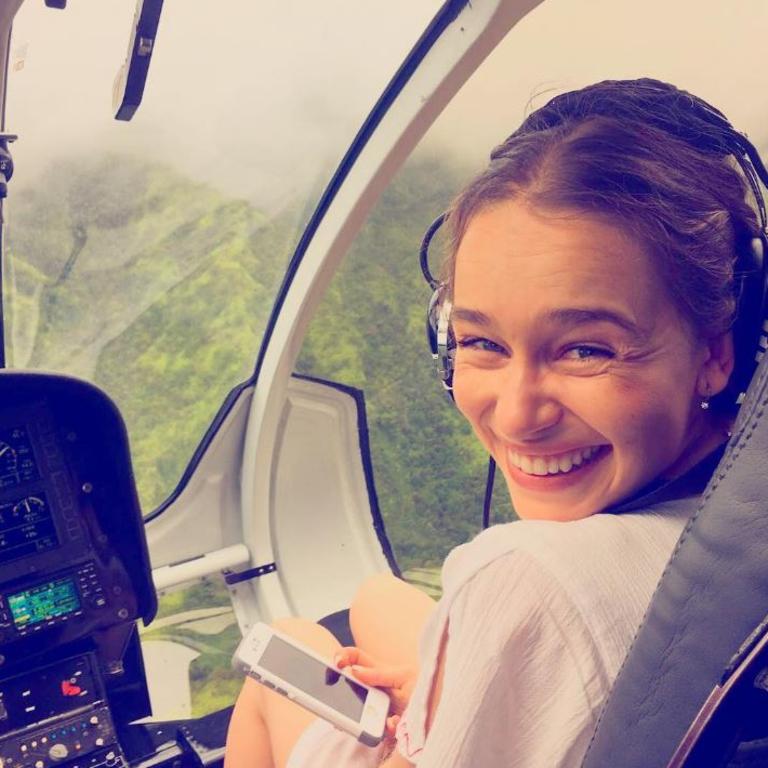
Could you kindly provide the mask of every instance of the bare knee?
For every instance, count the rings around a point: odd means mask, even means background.
[[[364,581],[357,590],[350,607],[350,622],[354,625],[356,618],[365,618],[370,611],[377,611],[401,608],[408,611],[412,610],[430,612],[435,602],[422,591],[390,573],[378,573]]]
[[[359,586],[351,604],[350,611],[356,610],[359,606],[377,602],[384,598],[388,599],[393,596],[403,588],[408,588],[407,583],[390,573],[382,572],[384,573],[378,573],[368,578]]]
[[[424,593],[406,582],[386,573],[382,573],[368,579],[361,585],[350,606],[350,626],[357,645],[369,652],[375,658],[395,664],[414,664],[417,657],[418,639],[426,619],[434,609],[434,601]]]
[[[286,617],[274,620],[270,626],[310,647],[319,653],[329,656],[334,654],[340,645],[337,639],[326,629],[315,622],[299,617]]]

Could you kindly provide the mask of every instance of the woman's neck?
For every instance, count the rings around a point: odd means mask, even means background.
[[[690,436],[685,449],[679,457],[661,476],[666,479],[674,479],[683,475],[731,437],[732,419],[726,415],[714,413],[702,413],[701,418],[695,428],[691,430]]]

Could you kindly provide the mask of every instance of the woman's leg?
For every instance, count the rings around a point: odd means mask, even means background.
[[[435,601],[418,589],[390,574],[378,574],[363,583],[352,602],[350,609],[350,626],[357,645],[379,661],[394,665],[418,666],[418,642],[423,626],[436,605]]]
[[[360,587],[350,608],[350,623],[357,645],[386,664],[418,666],[417,646],[422,627],[434,608],[435,602],[419,590],[390,575],[383,574],[370,578]],[[247,677],[230,720],[224,768],[284,768],[292,749],[303,732],[314,719],[314,715],[285,698]],[[331,658],[340,645],[331,633],[313,622],[296,618],[288,618],[274,623],[277,628]]]
[[[247,677],[233,711],[227,738],[225,768],[284,768],[292,749],[303,732],[315,718],[313,714],[280,695],[271,691]],[[330,632],[310,621],[296,618],[287,618],[276,622],[272,625],[331,659],[340,645]]]

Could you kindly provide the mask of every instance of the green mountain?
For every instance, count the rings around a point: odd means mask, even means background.
[[[55,166],[34,187],[18,191],[12,200],[9,245],[11,272],[6,283],[5,309],[10,323],[11,365],[62,371],[94,381],[116,399],[128,426],[142,506],[149,512],[171,492],[228,390],[250,375],[268,314],[295,236],[294,213],[290,210],[270,219],[245,201],[229,199],[207,186],[190,181],[167,168],[130,157],[110,156],[90,161],[72,161]]]
[[[425,316],[431,292],[419,268],[419,246],[426,227],[448,204],[467,172],[435,157],[416,157],[398,174],[373,211],[333,281],[313,319],[296,367],[300,372],[353,385],[365,392],[375,477],[381,511],[401,568],[439,564],[452,547],[469,539],[479,530],[488,459],[463,419],[441,388],[426,341]],[[496,494],[495,521],[510,519],[512,515],[501,480]],[[434,272],[439,266],[440,251],[432,256]]]
[[[245,201],[229,199],[211,187],[191,181],[168,168],[131,157],[109,156],[94,160],[77,159],[57,165],[32,187],[14,191],[9,228],[9,267],[4,288],[12,366],[65,371],[94,381],[116,400],[128,424],[141,500],[146,511],[156,507],[172,490],[227,392],[250,375],[274,296],[306,215],[299,203],[269,217]],[[459,186],[463,172],[438,159],[422,157],[412,161],[396,178],[368,221],[330,287],[311,325],[296,370],[358,387],[365,392],[379,503],[402,568],[440,563],[448,549],[472,536],[479,526],[486,460],[459,414],[441,391],[425,343],[424,318],[429,292],[418,267],[418,248],[424,228]],[[501,504],[496,519],[509,517],[509,507]]]

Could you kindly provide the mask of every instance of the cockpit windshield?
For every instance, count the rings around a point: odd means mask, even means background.
[[[6,129],[20,136],[12,148],[16,169],[6,210],[7,246],[2,267],[6,365],[66,372],[98,384],[117,402],[127,422],[142,506],[148,513],[170,494],[227,393],[250,375],[268,317],[289,258],[323,188],[380,92],[440,5],[437,0],[378,3],[308,2],[255,3],[245,0],[221,4],[166,0],[143,102],[131,123],[115,122],[111,105],[113,80],[124,59],[134,10],[131,3],[116,4],[89,0],[56,12],[39,3],[26,3],[17,16],[12,36]]]

